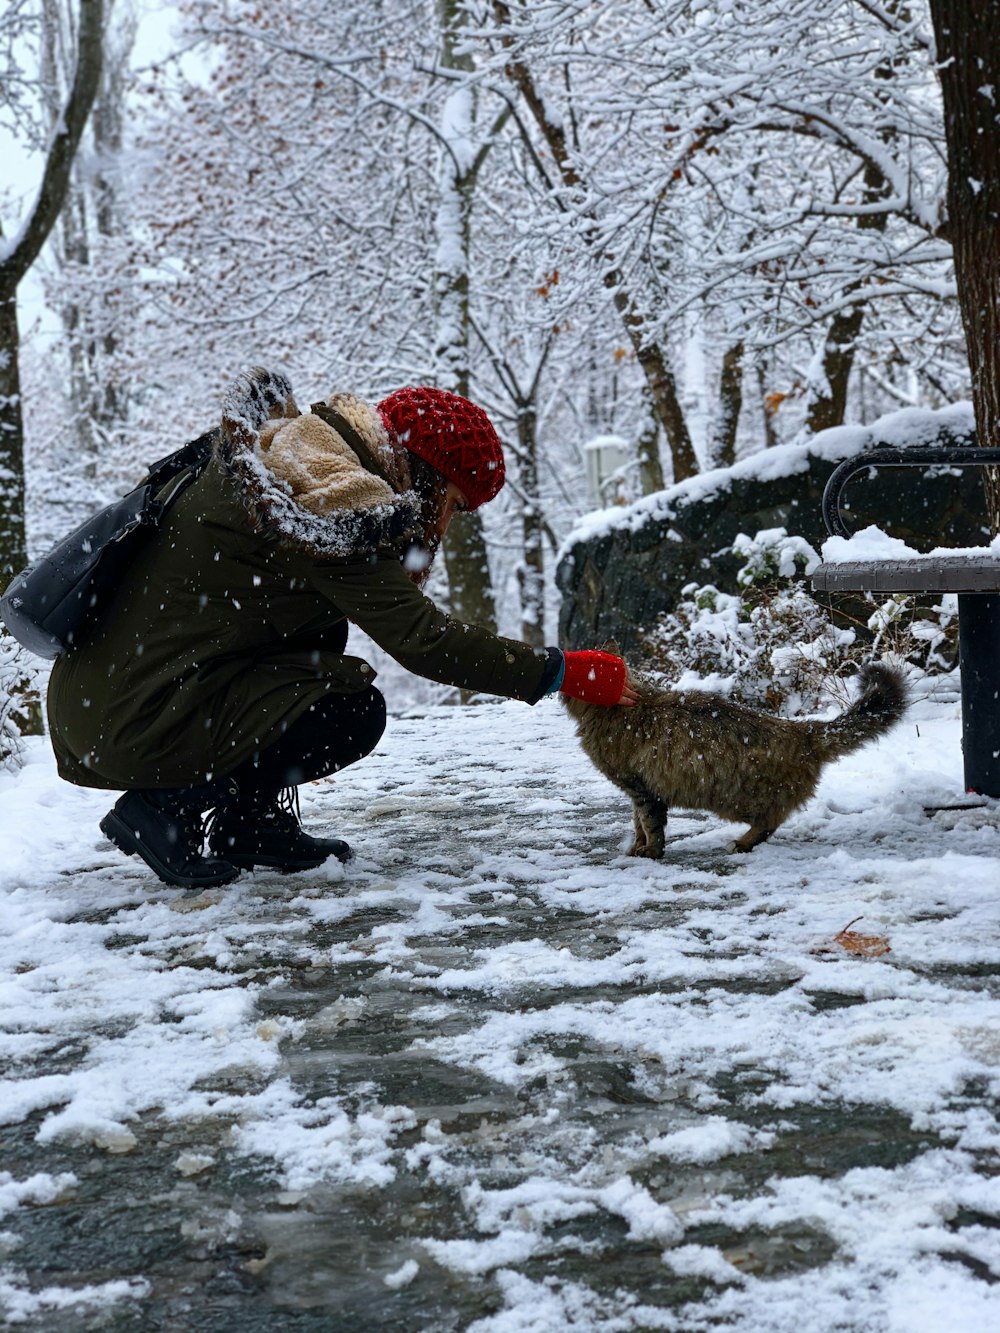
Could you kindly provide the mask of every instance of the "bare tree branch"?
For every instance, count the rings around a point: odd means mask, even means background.
[[[0,263],[0,289],[9,290],[15,288],[36,260],[52,229],[65,201],[73,161],[100,82],[103,58],[103,32],[104,10],[103,0],[81,0],[76,66],[72,88],[51,140],[36,201]]]

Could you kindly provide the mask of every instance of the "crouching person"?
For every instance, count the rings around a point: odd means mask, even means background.
[[[405,668],[442,683],[533,703],[555,690],[609,705],[635,702],[619,658],[536,648],[454,621],[419,590],[454,512],[475,509],[495,496],[505,482],[501,444],[485,412],[462,397],[432,388],[402,388],[374,407],[341,393],[301,414],[285,377],[258,370],[240,378],[227,395],[210,462],[176,500],[81,643],[56,660],[47,697],[50,733],[61,776],[73,783],[125,792],[101,822],[101,830],[123,853],[138,855],[167,884],[191,888],[219,885],[258,865],[293,872],[352,855],[345,841],[309,835],[301,826],[294,790],[302,783],[340,770],[370,753],[383,733],[387,711],[369,664],[345,651],[351,620]]]

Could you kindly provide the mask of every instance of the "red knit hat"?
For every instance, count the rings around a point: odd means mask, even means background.
[[[486,413],[472,402],[456,394],[435,388],[410,386],[395,391],[378,404],[377,408],[387,428],[400,444],[422,458],[463,491],[471,511],[494,498],[505,483],[505,466],[501,443]]]

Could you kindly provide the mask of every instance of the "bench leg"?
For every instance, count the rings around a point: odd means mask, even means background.
[[[1000,796],[1000,594],[960,594],[958,598],[962,710],[962,724],[965,786],[968,791],[994,797]]]

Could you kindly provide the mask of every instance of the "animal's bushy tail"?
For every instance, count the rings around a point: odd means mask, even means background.
[[[851,753],[887,732],[902,716],[909,702],[909,692],[902,671],[882,663],[873,663],[863,667],[860,673],[861,690],[858,699],[838,717],[822,724],[821,741],[825,758],[835,759]]]

